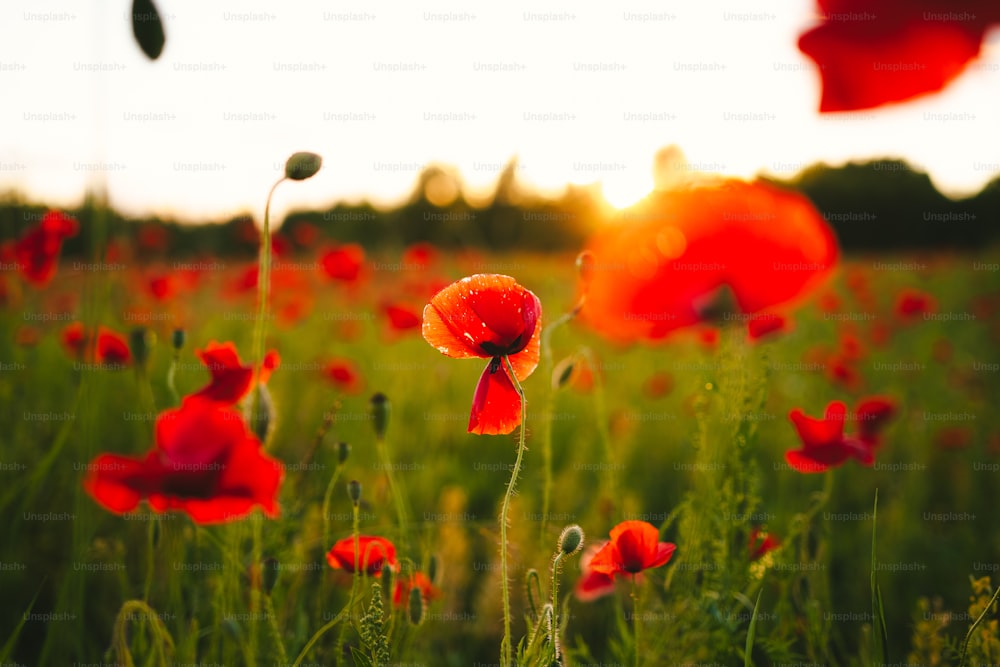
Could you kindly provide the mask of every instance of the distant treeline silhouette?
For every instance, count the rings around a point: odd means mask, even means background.
[[[433,165],[422,172],[410,198],[403,205],[385,211],[370,205],[338,205],[324,211],[312,210],[292,211],[277,229],[293,252],[338,243],[358,243],[372,251],[391,251],[416,242],[427,242],[448,250],[467,248],[497,251],[527,250],[541,252],[580,250],[593,229],[622,214],[605,205],[597,188],[569,186],[560,197],[546,198],[522,189],[515,180],[516,164],[512,161],[502,173],[489,204],[473,206],[463,195],[457,177],[449,170]],[[940,194],[927,175],[901,160],[879,160],[833,167],[817,163],[788,180],[766,179],[809,197],[835,231],[845,252],[981,247],[997,241],[1000,216],[1000,177],[994,178],[976,195],[956,201]],[[89,244],[97,237],[130,241],[140,255],[180,257],[212,256],[253,258],[257,247],[252,216],[242,214],[225,221],[180,221],[155,218],[125,218],[113,210],[101,210],[94,198],[88,198],[80,207],[66,211],[80,222],[84,232],[66,242],[63,252],[68,257],[93,257]],[[11,193],[0,202],[0,240],[12,239],[39,220],[47,207],[22,201]],[[99,234],[87,232],[100,224]]]

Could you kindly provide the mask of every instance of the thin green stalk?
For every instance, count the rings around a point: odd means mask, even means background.
[[[508,561],[507,557],[508,545],[507,531],[509,507],[513,493],[521,468],[525,448],[526,430],[526,400],[523,388],[515,373],[509,357],[505,354],[504,359],[511,379],[520,397],[521,405],[521,424],[516,458],[509,482],[507,486],[502,505],[500,518],[501,540],[501,554],[502,600],[504,619],[504,632],[501,649],[501,667],[510,667],[512,659],[511,627],[510,614],[510,596],[508,576]]]
[[[981,614],[977,618],[970,627],[963,641],[959,658],[958,667],[964,667],[968,647],[971,641],[976,628],[980,625],[1000,597],[1000,586],[998,586],[993,595]]]
[[[320,638],[335,625],[349,616],[351,606],[350,602],[332,619],[316,631],[299,654],[291,667],[298,667],[308,654],[311,649]],[[338,651],[337,664],[341,664],[342,660],[341,655],[342,651]],[[342,643],[338,642],[340,650],[342,648]]]
[[[167,371],[166,378],[166,384],[171,396],[172,401],[172,405],[180,405],[180,400],[179,395],[176,389],[175,380],[176,370],[179,360],[180,355],[179,351],[175,351]]]
[[[400,531],[400,545],[405,553],[406,549],[407,539],[408,519],[404,502],[398,481],[396,479],[395,472],[389,455],[385,437],[381,436],[376,438],[376,443],[380,458],[388,480],[390,493],[392,495]]]
[[[561,652],[561,647],[558,636],[559,632],[558,599],[558,594],[559,568],[564,552],[560,550],[553,558],[552,569],[551,595],[552,615],[552,635],[551,639],[555,652],[555,658],[557,662],[560,660]]]
[[[332,498],[332,492],[342,472],[344,465],[339,462],[326,488],[323,499],[322,510],[323,532],[323,540],[322,544],[324,549],[328,548],[329,542],[329,511]]]
[[[266,329],[269,306],[271,256],[271,239],[269,217],[269,211],[273,195],[276,189],[286,178],[282,177],[272,187],[266,200],[261,239],[261,248],[258,264],[258,308],[254,331],[252,354],[252,359],[255,365],[254,370],[253,387],[257,386],[264,356]],[[256,429],[260,399],[258,391],[254,390],[252,402],[251,419],[252,429]]]
[[[632,588],[631,595],[633,602],[634,657],[634,666],[639,667],[640,663],[641,618],[640,613],[640,603],[635,576],[633,573],[632,578]]]
[[[352,506],[353,518],[352,533],[354,545],[354,568],[351,592],[347,608],[348,616],[352,612],[357,595],[360,578],[361,563],[360,558],[360,527],[359,502],[354,502]],[[341,628],[338,636],[336,652],[337,665],[341,665],[343,658],[343,647],[346,637],[346,632],[347,624],[345,623]],[[326,625],[332,626],[337,619],[336,618],[331,623]]]
[[[546,417],[543,421],[542,434],[543,481],[542,515],[540,529],[540,540],[545,541],[551,496],[551,488],[553,483],[552,468],[552,421],[551,416],[554,411],[554,400],[556,392],[549,381],[549,391],[547,396]],[[569,322],[574,318],[577,310],[564,314],[548,326],[543,328],[540,337],[543,377],[550,381],[553,371],[553,359],[551,341],[552,334],[555,329]]]
[[[619,498],[617,491],[617,467],[609,430],[603,382],[597,368],[595,357],[589,348],[585,347],[580,350],[592,370],[594,379],[593,384],[594,415],[597,422],[596,426],[604,452],[604,457],[608,466],[607,474],[600,477],[607,485],[607,498],[614,502]],[[622,503],[616,503],[615,508],[619,509]]]

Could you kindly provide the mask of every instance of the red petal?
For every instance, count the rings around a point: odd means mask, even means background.
[[[787,462],[791,468],[801,473],[816,473],[823,472],[829,469],[831,465],[815,460],[806,454],[806,450],[790,450],[785,453],[785,457]]]
[[[196,352],[212,375],[211,382],[193,395],[222,403],[232,404],[238,401],[249,392],[253,377],[253,368],[241,363],[235,345],[231,342],[220,344],[212,341],[204,349]]]
[[[473,400],[468,429],[470,433],[495,435],[511,433],[521,422],[521,399],[505,368],[501,367],[494,373],[490,373],[490,365],[487,365],[477,385]]]
[[[927,3],[897,3],[892,7],[868,5],[865,20],[830,20],[802,35],[798,47],[818,64],[823,87],[820,112],[830,112],[870,108],[940,90],[959,74],[970,60],[978,55],[986,24],[986,16],[972,14],[968,20],[925,20]],[[948,13],[956,15],[969,14],[951,5],[945,4]]]
[[[398,568],[395,546],[385,538],[374,536],[359,535],[357,560],[362,569],[370,575],[378,575],[386,561],[394,571]],[[355,572],[355,563],[354,538],[353,536],[338,540],[327,554],[327,562],[333,569],[343,569],[349,572]]]
[[[892,418],[896,411],[896,403],[891,397],[877,396],[862,400],[856,411],[856,415],[858,423],[858,433],[863,438],[873,438],[884,426],[885,422]]]
[[[846,406],[841,402],[831,402],[827,407],[824,419],[821,420],[806,416],[801,409],[795,409],[790,412],[789,418],[793,423],[806,449],[838,444],[843,441],[844,420],[846,413]]]

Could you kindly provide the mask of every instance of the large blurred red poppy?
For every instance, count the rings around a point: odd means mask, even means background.
[[[808,294],[832,272],[838,255],[834,234],[806,197],[762,182],[750,183],[728,179],[665,191],[633,211],[638,220],[607,227],[592,237],[587,246],[592,259],[581,320],[614,341],[625,342],[660,339],[674,330],[708,320],[737,307],[742,313],[757,313]]]
[[[264,454],[258,440],[250,434],[240,414],[234,410],[210,401],[188,397],[178,409],[167,410],[158,416],[155,427],[156,445],[145,457],[136,457],[102,454],[89,465],[83,488],[100,504],[114,513],[132,512],[144,498],[157,513],[175,509],[185,512],[197,523],[221,523],[243,518],[258,504],[269,517],[279,516],[277,497],[284,470],[282,464]]]
[[[844,432],[848,414],[845,404],[839,401],[830,402],[822,419],[811,418],[798,408],[794,409],[788,414],[804,446],[800,449],[786,451],[786,461],[794,470],[804,473],[818,473],[840,465],[852,457],[862,464],[871,467],[874,463],[874,453],[880,442],[879,434],[885,423],[895,412],[895,401],[886,397],[872,397],[861,401],[853,416],[858,423],[856,434],[847,436]]]
[[[336,542],[327,554],[327,561],[331,568],[344,570],[351,573],[355,573],[355,565],[356,557],[360,568],[370,576],[380,576],[383,567],[387,562],[393,571],[399,570],[399,564],[396,558],[396,550],[394,544],[386,538],[375,536],[359,535],[357,557],[355,553],[355,545],[353,536],[347,537]]]
[[[575,596],[582,602],[588,602],[613,593],[615,589],[615,581],[613,575],[595,571],[590,567],[595,555],[601,551],[609,541],[605,540],[595,544],[589,545],[585,548],[580,561],[581,575],[574,589]]]
[[[440,352],[452,358],[485,358],[490,360],[476,387],[468,427],[469,432],[480,434],[506,434],[514,430],[521,421],[521,399],[508,373],[505,357],[509,359],[519,382],[525,380],[536,368],[539,360],[541,320],[541,303],[535,295],[508,276],[493,274],[477,274],[453,283],[434,296],[424,309],[422,330],[425,340]]]
[[[871,108],[940,90],[957,77],[971,60],[979,55],[984,34],[991,25],[1000,22],[1000,4],[993,0],[816,0],[824,22],[800,36],[798,48],[817,63],[822,81],[821,113]]]
[[[26,231],[14,245],[13,254],[22,276],[31,283],[40,286],[47,284],[54,277],[63,240],[77,234],[79,226],[74,219],[57,211],[50,211],[44,215],[39,224]]]
[[[659,530],[648,522],[631,520],[620,523],[610,530],[610,541],[599,551],[594,556],[590,563],[590,569],[595,572],[613,576],[617,574],[634,575],[646,569],[660,567],[668,562],[676,548],[675,544],[659,541]]]
[[[244,397],[250,390],[253,379],[253,365],[244,365],[241,361],[235,346],[232,342],[218,343],[211,340],[204,350],[198,350],[197,354],[211,374],[211,382],[191,396],[225,404],[234,404]],[[266,353],[260,372],[259,382],[264,385],[280,363],[280,357],[276,351],[271,350]]]

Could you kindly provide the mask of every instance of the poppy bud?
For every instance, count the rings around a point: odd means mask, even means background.
[[[177,328],[172,332],[172,345],[174,350],[178,352],[184,347],[186,340],[186,333],[184,329]]]
[[[337,442],[338,464],[343,465],[347,460],[351,451],[351,447],[349,443],[345,442]]]
[[[294,180],[305,180],[316,174],[320,169],[322,162],[321,156],[310,152],[298,152],[290,156],[286,162],[285,169],[285,177]]]
[[[383,393],[379,392],[372,396],[370,400],[372,417],[377,439],[381,440],[385,437],[390,411],[390,404],[388,399]]]
[[[262,561],[262,589],[265,595],[270,595],[277,581],[279,566],[278,560],[272,557],[268,557]]]
[[[439,564],[437,556],[433,554],[429,557],[427,572],[428,578],[431,582],[433,584],[437,583],[437,579]]]
[[[426,604],[419,586],[412,586],[409,592],[409,596],[407,608],[408,616],[408,621],[415,627],[420,625],[424,619],[426,608]]]
[[[256,388],[258,399],[257,411],[255,423],[251,423],[250,426],[252,431],[262,443],[266,444],[268,438],[272,431],[273,421],[273,417],[275,409],[274,404],[266,384],[258,384]],[[246,402],[246,422],[254,421],[252,414],[253,410],[253,399]]]
[[[582,548],[584,539],[584,533],[579,525],[573,524],[564,528],[561,533],[558,540],[558,548],[563,554],[568,556],[574,554]]]
[[[390,594],[393,589],[393,568],[390,562],[386,559],[381,569],[381,579],[383,583],[383,589],[386,594]]]
[[[360,482],[356,480],[352,480],[348,482],[348,494],[355,506],[360,504],[362,492],[362,486]]]
[[[591,251],[586,250],[578,254],[575,262],[579,277],[584,286],[589,286],[594,274],[595,256]]]
[[[562,388],[567,385],[571,378],[576,367],[576,356],[570,356],[560,361],[553,370],[552,375],[552,389],[557,390]]]
[[[145,369],[149,358],[151,347],[155,344],[156,338],[155,333],[143,327],[136,327],[130,333],[130,348],[137,367]]]

